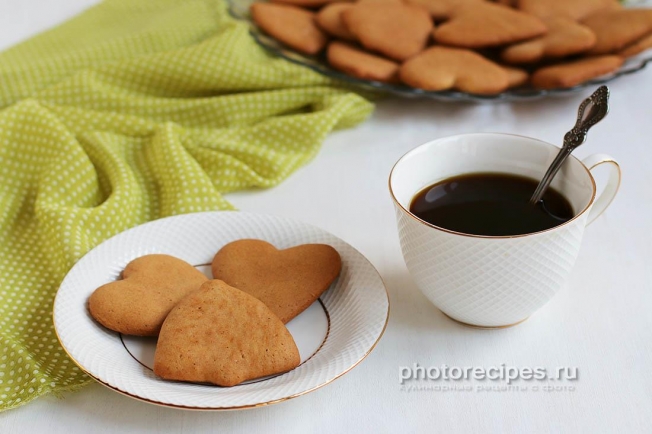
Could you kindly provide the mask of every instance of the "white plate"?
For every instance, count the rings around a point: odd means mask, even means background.
[[[370,353],[384,332],[389,314],[389,301],[382,279],[370,263],[362,254],[340,239],[321,229],[285,218],[241,212],[226,211],[189,214],[166,218],[145,224],[116,235],[91,251],[72,268],[62,283],[54,302],[54,325],[61,344],[73,361],[86,373],[105,386],[134,398],[160,405],[199,410],[219,410],[257,407],[283,401],[312,391],[334,380],[352,369]],[[126,337],[103,328],[92,319],[87,310],[87,299],[97,287],[115,280],[129,261],[146,254],[163,253],[178,257],[209,273],[208,267],[215,253],[226,243],[243,238],[263,239],[282,249],[305,243],[322,243],[332,245],[342,257],[342,271],[339,277],[317,302],[287,325],[298,345],[302,362],[300,366],[288,373],[228,388],[209,385],[164,381],[155,376],[151,369],[155,339]]]

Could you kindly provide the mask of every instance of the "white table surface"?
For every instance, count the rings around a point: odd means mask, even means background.
[[[385,335],[370,356],[345,376],[312,393],[269,407],[233,412],[193,412],[162,408],[130,399],[96,384],[60,399],[48,395],[18,409],[0,413],[0,433],[212,432],[473,432],[512,433],[535,432],[651,432],[652,417],[652,67],[643,72],[612,83],[612,108],[609,117],[591,132],[590,141],[576,152],[580,157],[595,152],[608,152],[620,162],[625,176],[620,193],[608,211],[587,230],[581,253],[569,283],[552,301],[520,326],[500,331],[481,331],[463,327],[447,319],[419,292],[409,276],[400,253],[391,200],[387,190],[387,176],[394,162],[408,150],[431,139],[466,132],[506,132],[531,136],[557,143],[573,122],[578,103],[585,95],[529,103],[490,105],[452,104],[418,100],[390,99],[379,102],[372,119],[356,128],[331,134],[317,158],[275,189],[229,195],[229,199],[242,210],[290,216],[322,227],[352,244],[370,259],[384,277],[391,298],[391,315]],[[398,368],[416,363],[426,366],[497,366],[503,364],[519,367],[578,367],[579,380],[557,384],[574,387],[575,391],[430,391],[402,392],[398,379]],[[91,0],[0,0],[0,50],[55,24],[95,3]],[[473,386],[488,384],[470,380],[432,385]]]

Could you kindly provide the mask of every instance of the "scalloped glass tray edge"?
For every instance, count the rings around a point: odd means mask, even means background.
[[[529,88],[516,88],[494,95],[479,95],[456,91],[428,91],[406,86],[359,79],[335,70],[326,65],[319,57],[307,56],[292,50],[260,31],[252,21],[249,14],[249,7],[256,0],[227,0],[229,13],[235,18],[248,24],[251,35],[259,45],[280,57],[292,62],[309,68],[325,76],[336,79],[365,91],[378,92],[411,98],[427,98],[444,101],[499,102],[534,100],[550,96],[565,96],[577,93],[587,88],[592,89],[600,85],[608,83],[620,77],[641,71],[652,61],[652,57],[637,56],[627,60],[619,70],[612,74],[591,80],[571,88],[544,90]]]

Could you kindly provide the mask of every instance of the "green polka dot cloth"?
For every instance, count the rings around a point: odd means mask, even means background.
[[[46,393],[77,389],[91,381],[68,358],[58,342],[52,325],[52,307],[56,289],[71,266],[93,247],[113,235],[147,221],[176,214],[232,208],[222,194],[246,188],[275,186],[314,156],[326,135],[333,129],[349,127],[366,119],[373,106],[360,96],[307,69],[270,56],[250,38],[246,24],[232,20],[220,0],[108,0],[64,24],[0,54],[0,410],[14,408]]]

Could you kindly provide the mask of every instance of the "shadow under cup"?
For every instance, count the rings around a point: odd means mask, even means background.
[[[558,147],[535,139],[512,135],[480,133],[460,135],[432,141],[410,151],[397,162],[390,175],[389,186],[394,200],[401,247],[406,264],[417,285],[427,298],[449,317],[465,324],[483,327],[503,327],[516,324],[524,320],[547,302],[564,284],[576,261],[590,208],[594,202],[596,189],[594,180],[586,166],[572,155],[553,180],[552,186],[569,200],[575,216],[561,225],[536,233],[508,236],[486,236],[463,234],[426,223],[409,212],[411,200],[423,189],[446,178],[466,174],[487,172],[512,174],[541,179],[548,167],[559,151]]]

